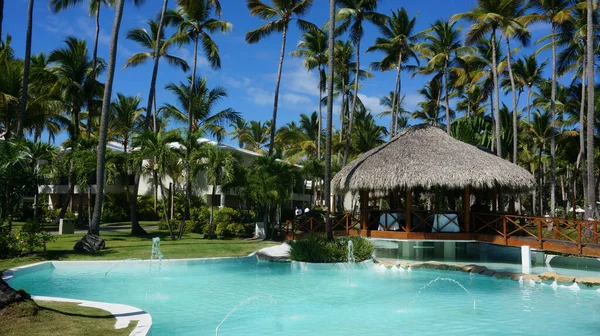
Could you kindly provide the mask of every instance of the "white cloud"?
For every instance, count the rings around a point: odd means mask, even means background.
[[[403,104],[404,102],[404,108],[408,111],[413,111],[417,110],[417,106],[423,99],[424,98],[420,95],[415,93],[410,93],[412,94],[408,94],[404,95],[404,99]]]
[[[315,71],[307,71],[300,61],[296,60],[291,60],[290,65],[286,68],[282,74],[282,89],[285,91],[289,91],[302,94],[310,95],[315,97],[319,97],[318,81],[318,77]]]
[[[253,102],[258,105],[268,105],[273,103],[273,93],[259,88],[250,87],[246,89],[246,91],[248,95]]]
[[[369,109],[373,115],[375,115],[387,109],[388,108],[380,104],[380,99],[379,97],[369,96],[359,93],[358,96],[367,109]]]
[[[535,22],[527,27],[527,29],[531,32],[546,32],[550,33],[551,31],[551,26],[549,23],[545,22]]]
[[[311,99],[303,95],[301,95],[293,93],[283,93],[281,96],[282,102],[289,104],[295,105],[298,104],[303,104],[303,106],[298,106],[303,108],[304,110],[306,104],[310,104],[311,103]],[[289,107],[296,107],[294,106],[286,106]]]
[[[245,77],[235,78],[230,76],[224,75],[220,77],[222,78],[221,79],[226,85],[237,88],[243,87],[247,87],[249,86],[251,81],[249,78]]]

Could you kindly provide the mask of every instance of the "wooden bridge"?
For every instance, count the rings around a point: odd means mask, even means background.
[[[475,241],[515,247],[527,245],[534,248],[546,251],[591,257],[600,257],[600,242],[599,221],[527,216],[493,213],[456,212],[439,214],[419,211],[412,211],[406,214],[384,210],[369,210],[365,213],[345,213],[332,216],[332,224],[334,235],[357,235],[376,238],[411,240],[438,240]],[[281,228],[287,239],[296,239],[308,233],[325,232],[325,221],[319,217],[301,217],[287,223]]]

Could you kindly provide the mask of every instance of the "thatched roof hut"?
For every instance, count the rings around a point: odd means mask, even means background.
[[[534,177],[526,170],[493,154],[484,151],[474,146],[455,139],[439,128],[428,125],[416,125],[408,128],[386,143],[363,154],[342,169],[331,181],[333,192],[370,191],[380,195],[391,191],[406,190],[407,188],[428,190],[435,187],[447,189],[490,189],[495,188],[509,192],[523,192],[531,189],[535,184]]]

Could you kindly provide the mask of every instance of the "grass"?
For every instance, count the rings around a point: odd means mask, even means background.
[[[0,319],[0,335],[9,336],[13,336],[44,335],[48,336],[71,335],[89,336],[100,335],[129,335],[135,327],[135,323],[131,323],[127,328],[119,329],[114,329],[116,318],[108,312],[97,308],[81,307],[74,303],[50,302],[37,301],[39,308],[38,315],[19,317],[3,316]]]
[[[205,239],[199,234],[185,234],[181,241],[171,241],[168,231],[151,231],[146,237],[132,237],[129,232],[102,232],[100,236],[106,240],[106,249],[93,254],[79,253],[73,251],[73,246],[84,234],[64,235],[56,236],[56,241],[48,243],[46,252],[40,252],[27,256],[10,259],[0,259],[0,272],[14,267],[47,260],[121,260],[129,258],[149,259],[150,255],[152,237],[161,237],[161,248],[165,259],[192,258],[217,257],[243,256],[265,247],[278,244],[274,242],[255,241],[246,239],[227,239],[211,240]]]
[[[117,226],[130,227],[132,222],[114,222],[112,223],[101,223],[100,226],[103,227],[113,227]],[[44,228],[49,231],[58,231],[59,227],[57,223],[44,223]],[[139,222],[142,227],[149,226],[158,226],[160,222],[158,221],[141,221]],[[16,221],[12,223],[13,230],[17,230],[25,224],[25,222],[16,222]]]

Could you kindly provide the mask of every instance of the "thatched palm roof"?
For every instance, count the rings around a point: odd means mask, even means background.
[[[426,125],[416,125],[408,128],[386,143],[363,154],[342,169],[332,180],[332,190],[339,192],[367,190],[379,193],[401,189],[412,188],[430,189],[434,187],[449,189],[463,189],[467,186],[477,189],[499,188],[506,191],[529,191],[535,184],[534,177],[526,170],[504,159],[453,138],[437,127]]]

